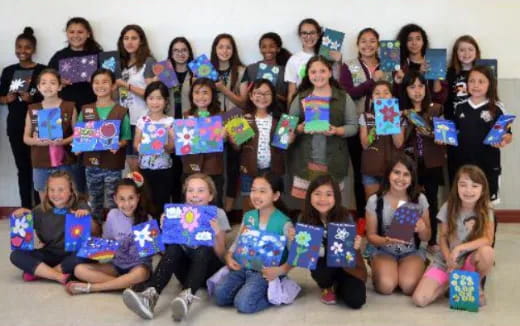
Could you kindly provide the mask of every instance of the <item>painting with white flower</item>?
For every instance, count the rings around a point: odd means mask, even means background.
[[[11,249],[14,250],[29,250],[29,251],[34,249],[34,223],[32,213],[28,212],[19,217],[12,215],[10,217],[10,233]]]
[[[284,113],[281,116],[276,127],[272,142],[272,146],[283,149],[287,149],[289,146],[289,137],[291,132],[294,131],[300,119],[296,116],[289,115]]]
[[[453,146],[458,146],[458,132],[456,128],[455,122],[450,120],[446,120],[438,117],[433,117],[434,131],[434,140]]]
[[[169,204],[165,204],[165,218],[162,226],[164,244],[182,244],[190,246],[213,246],[214,243],[215,233],[209,222],[217,217],[217,206],[207,205]]]
[[[14,93],[28,92],[32,77],[33,71],[34,70],[16,70],[13,75],[9,89],[9,92]]]
[[[400,42],[396,40],[381,40],[380,43],[379,53],[380,61],[380,70],[387,72],[391,72],[396,71],[400,69]]]
[[[121,122],[120,120],[96,120],[98,121],[77,122],[73,130],[72,152],[104,151],[109,150],[115,150],[119,149],[120,126]]]
[[[265,79],[269,80],[272,84],[276,86],[280,72],[280,67],[276,65],[269,65],[265,63],[259,63],[257,72],[256,79]]]
[[[132,227],[132,233],[139,257],[141,258],[153,255],[161,251],[164,251],[165,249],[162,238],[157,221],[154,219],[147,222],[141,223]]]
[[[356,254],[354,247],[354,242],[356,234],[356,225],[344,223],[329,223],[327,230],[327,266],[332,267],[346,267],[353,268],[356,264],[355,260]]]
[[[208,117],[182,119],[176,119],[174,125],[174,135],[176,155],[180,156],[194,154],[221,152],[223,151],[223,129],[221,116],[210,116]]]
[[[309,269],[312,270],[316,269],[318,259],[324,231],[325,230],[321,227],[297,223],[295,227],[295,238],[291,245],[289,252],[288,261],[291,265]]]
[[[286,244],[286,236],[275,234],[263,231],[244,228],[238,239],[236,248],[233,257],[240,265],[246,268],[261,271],[263,267],[274,267],[280,265]]]
[[[156,155],[160,154],[164,152],[164,147],[168,142],[168,131],[166,127],[162,124],[154,123],[146,123],[143,128],[141,142],[139,146],[139,153],[146,155]]]
[[[100,52],[98,56],[98,60],[99,68],[102,68],[107,69],[113,72],[116,79],[120,79],[122,75],[120,59],[120,56],[118,51],[108,51],[104,52]]]
[[[72,83],[85,82],[90,82],[91,75],[98,69],[98,59],[97,55],[86,55],[88,56],[74,57],[67,58],[59,60],[59,71],[62,78],[68,80]]]
[[[473,312],[478,312],[480,304],[480,276],[478,272],[459,270],[455,270],[450,273],[449,288],[449,300],[450,308],[459,310],[463,310]]]
[[[330,51],[340,51],[345,37],[345,33],[333,29],[325,28],[322,38],[322,42],[319,50],[319,54],[325,56],[327,59],[332,60],[330,55]]]

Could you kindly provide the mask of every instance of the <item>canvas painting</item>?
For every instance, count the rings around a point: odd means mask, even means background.
[[[118,120],[97,120],[99,121],[77,122],[75,126],[73,134],[72,151],[75,152],[101,151],[110,150],[115,150],[119,149],[120,121]]]
[[[322,38],[322,42],[319,50],[319,54],[324,56],[330,60],[334,60],[330,55],[330,51],[340,51],[345,37],[345,33],[336,30],[325,28]]]
[[[284,149],[288,149],[289,145],[289,141],[290,133],[296,129],[300,117],[288,115],[284,113],[281,116],[275,129],[275,131],[271,145],[278,148]]]
[[[515,115],[501,115],[497,120],[494,125],[485,138],[483,143],[489,145],[500,144],[504,135],[510,130],[513,122],[516,117]]]
[[[273,234],[263,231],[244,228],[238,239],[237,246],[233,256],[236,261],[242,266],[246,268],[261,271],[263,267],[272,267],[279,266],[280,264],[286,243],[286,237],[281,235]]]
[[[81,217],[77,217],[73,214],[67,214],[65,218],[65,251],[70,252],[77,252],[82,245],[91,235],[91,229],[92,217],[89,215]]]
[[[9,92],[13,93],[17,93],[28,92],[32,78],[33,70],[16,70],[13,75],[10,86],[9,87]]]
[[[391,72],[396,71],[400,69],[400,42],[396,40],[384,40],[380,42],[379,54],[380,60],[380,69],[385,72]]]
[[[407,110],[403,112],[409,121],[414,125],[421,134],[426,135],[431,135],[432,133],[432,129],[429,123],[418,113],[413,110]]]
[[[153,71],[156,76],[158,76],[159,80],[165,84],[168,88],[172,88],[178,85],[179,83],[176,72],[175,71],[170,60],[165,60],[156,63],[153,67]]]
[[[210,79],[214,81],[218,81],[218,73],[205,54],[203,54],[198,57],[189,63],[188,64],[189,68],[197,78],[205,77]]]
[[[229,120],[225,126],[226,131],[232,138],[236,145],[240,145],[244,143],[250,139],[254,137],[255,133],[245,118],[241,117],[238,117],[233,119]]]
[[[121,69],[120,56],[118,51],[108,51],[104,52],[100,52],[98,56],[98,60],[99,68],[102,68],[107,69],[113,72],[116,79],[120,79],[122,76]]]
[[[112,260],[114,256],[120,245],[118,241],[114,240],[101,238],[97,237],[89,237],[81,246],[77,253],[78,257],[86,258],[102,262],[108,262]]]
[[[447,62],[446,61],[447,53],[447,49],[426,49],[425,60],[429,64],[429,68],[424,77],[428,80],[445,80],[446,76],[447,67],[446,69]]]
[[[496,80],[498,75],[498,70],[497,59],[478,59],[477,61],[476,59],[475,65],[479,65],[488,67],[493,73]]]
[[[454,122],[450,120],[446,120],[441,118],[433,117],[434,131],[434,139],[443,143],[454,146],[458,146],[458,140],[456,126]]]
[[[273,85],[277,85],[278,78],[280,71],[280,67],[276,65],[270,65],[263,63],[259,63],[257,72],[256,79],[266,79],[270,81]]]
[[[395,210],[393,218],[386,235],[392,238],[399,239],[408,242],[413,238],[414,230],[417,222],[421,216],[422,212],[421,208],[417,204],[407,203],[400,206]]]
[[[322,132],[330,130],[330,98],[328,97],[308,96],[303,100],[305,121],[304,132]]]
[[[356,235],[356,225],[344,223],[329,223],[327,229],[327,267],[346,267],[353,268],[356,264],[356,252],[354,248],[354,242]]]
[[[166,244],[176,243],[191,246],[213,246],[214,242],[215,234],[211,226],[210,221],[216,218],[217,214],[217,206],[198,206],[183,204],[165,204],[165,217],[162,228],[163,234],[163,242]]]
[[[59,71],[62,78],[68,80],[72,83],[85,82],[90,82],[91,77],[93,73],[97,70],[98,64],[97,59],[97,55],[86,55],[88,56],[74,57],[59,60]]]
[[[395,98],[389,99],[379,99],[375,100],[374,104],[375,118],[375,127],[377,135],[389,135],[398,134],[401,132],[400,121],[399,100]]]
[[[455,270],[450,273],[449,296],[449,300],[450,308],[459,310],[463,310],[473,312],[478,312],[480,304],[480,275],[476,272],[460,270]]]
[[[174,131],[175,148],[176,154],[180,156],[185,155],[216,152],[223,152],[222,118],[219,116],[209,116],[211,117],[200,118],[176,119],[174,123],[175,133]]]
[[[34,250],[34,222],[33,218],[32,213],[28,212],[19,217],[12,215],[10,217],[10,234],[11,250]]]
[[[142,133],[141,142],[139,146],[139,153],[146,155],[156,155],[160,154],[164,152],[164,147],[168,142],[168,131],[166,127],[162,124],[154,123],[146,123],[143,128]]]
[[[141,258],[150,256],[165,250],[161,235],[157,221],[154,219],[147,222],[141,223],[132,227],[133,238],[138,254]]]
[[[51,140],[62,139],[63,135],[61,113],[61,108],[45,108],[37,111],[37,116],[38,136],[40,139]]]
[[[288,258],[288,261],[291,265],[306,268],[312,270],[316,269],[320,249],[324,232],[324,228],[298,223],[295,227],[295,238],[291,245]]]

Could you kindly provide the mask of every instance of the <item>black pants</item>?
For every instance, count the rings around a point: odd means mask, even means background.
[[[437,219],[438,207],[438,189],[443,177],[442,171],[441,167],[432,168],[428,168],[424,167],[422,160],[419,160],[418,165],[419,184],[424,187],[424,193],[428,201],[429,205],[429,209],[431,232],[431,237],[428,243],[429,245],[433,245],[437,244],[438,223]]]
[[[239,183],[240,171],[239,167],[240,157],[240,152],[235,150],[230,144],[225,144],[226,164],[226,188],[225,193],[226,197],[236,198],[239,190]]]
[[[21,202],[21,206],[27,208],[32,208],[33,206],[32,200],[34,191],[30,151],[30,147],[23,142],[23,133],[15,134],[9,135],[9,140],[17,169],[18,185]],[[39,203],[39,196],[35,195],[34,197]]]
[[[172,163],[171,186],[171,197],[173,203],[179,203],[184,202],[183,194],[182,192],[183,180],[182,178],[183,172],[182,160],[180,156],[175,155],[175,153],[171,153]]]
[[[161,169],[157,170],[145,169],[141,169],[141,172],[147,183],[149,187],[151,199],[155,207],[155,212],[154,217],[159,218],[161,214],[164,210],[164,204],[170,203],[170,197],[172,185],[172,169],[171,168],[167,169]]]
[[[355,135],[347,138],[347,143],[349,154],[350,159],[352,164],[353,170],[354,192],[356,204],[356,212],[357,218],[365,218],[365,211],[366,201],[363,183],[362,182],[361,163],[362,147],[360,139],[358,134]]]
[[[184,246],[174,244],[172,245],[167,245],[165,253],[161,259],[149,281],[147,281],[145,287],[154,287],[159,294],[168,285],[173,273],[181,284],[183,289],[191,289],[192,293],[196,293],[199,288],[204,287],[207,280],[211,276],[222,267],[222,263],[215,254],[213,247],[201,246],[195,249]]]
[[[15,250],[11,252],[10,259],[13,265],[14,265],[25,272],[33,275],[37,267],[37,266],[43,263],[51,267],[61,264],[62,272],[72,274],[75,266],[79,262],[73,253],[67,253],[64,255],[55,254],[45,249],[38,249],[31,251]]]
[[[348,306],[354,309],[359,309],[366,303],[366,286],[363,281],[349,274],[339,267],[327,267],[325,257],[320,257],[317,263],[317,267],[315,270],[311,270],[311,275],[321,289],[324,289],[334,287],[337,299],[341,300]]]

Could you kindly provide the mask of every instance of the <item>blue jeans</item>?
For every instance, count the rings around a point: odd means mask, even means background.
[[[233,270],[216,286],[215,291],[216,304],[220,306],[227,306],[234,305],[240,313],[254,313],[267,308],[271,305],[269,302],[267,297],[268,283],[263,277],[261,273],[256,271],[242,268],[241,270],[235,271]]]
[[[95,219],[99,221],[103,221],[103,210],[105,207],[109,209],[116,207],[113,198],[116,184],[121,178],[121,170],[113,170],[90,166],[85,168],[88,193],[89,193],[90,205],[92,209],[92,214]]]
[[[39,192],[41,192],[45,191],[46,184],[48,179],[51,174],[57,171],[65,171],[71,173],[72,173],[72,169],[70,165],[62,165],[62,166],[50,168],[33,168],[33,177],[34,189]]]

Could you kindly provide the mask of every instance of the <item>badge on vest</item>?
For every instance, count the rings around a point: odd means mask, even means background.
[[[197,164],[190,164],[190,169],[193,171],[200,172],[201,170],[200,166]]]
[[[89,160],[90,164],[97,166],[99,165],[99,159],[96,157],[90,157]]]

